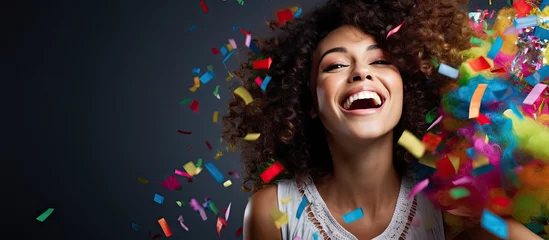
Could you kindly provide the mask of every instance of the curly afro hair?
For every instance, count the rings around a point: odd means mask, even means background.
[[[436,72],[436,62],[444,63],[451,66],[457,66],[462,63],[463,57],[460,52],[471,47],[469,42],[472,32],[469,26],[467,14],[462,7],[467,1],[445,0],[329,0],[325,5],[282,27],[282,32],[275,37],[253,41],[260,48],[260,53],[251,57],[235,74],[241,79],[243,85],[251,94],[255,101],[247,105],[239,98],[234,98],[229,102],[227,115],[223,117],[224,125],[223,138],[230,144],[241,150],[241,159],[246,175],[243,188],[255,192],[265,186],[259,176],[260,172],[275,159],[284,165],[284,170],[277,178],[298,178],[307,174],[315,179],[331,173],[333,167],[324,132],[324,127],[318,118],[312,118],[310,113],[314,110],[313,94],[309,87],[312,55],[320,41],[330,32],[343,25],[351,25],[374,37],[384,50],[390,55],[402,76],[404,87],[404,103],[402,117],[394,131],[396,141],[404,129],[420,136],[426,130],[425,114],[440,103],[440,89],[452,80]],[[395,143],[393,160],[396,170],[401,176],[405,173],[413,158]],[[262,71],[252,70],[251,60],[268,58],[273,59],[269,70]],[[271,75],[272,79],[264,92],[253,80],[258,76]],[[254,132],[262,133],[257,141],[246,141],[242,139],[246,134]],[[402,28],[386,40],[387,31],[404,22]]]

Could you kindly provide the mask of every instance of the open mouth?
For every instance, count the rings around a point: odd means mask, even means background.
[[[370,91],[363,91],[353,94],[345,99],[340,105],[346,110],[353,111],[351,110],[371,109],[380,108],[383,104],[384,100],[378,93]]]

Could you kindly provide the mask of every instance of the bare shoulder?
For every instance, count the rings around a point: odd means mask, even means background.
[[[243,231],[244,229],[244,240],[260,239],[273,240],[281,240],[281,233],[279,229],[277,229],[271,216],[271,210],[277,208],[278,208],[277,193],[277,186],[273,185],[264,188],[253,194],[245,209]]]

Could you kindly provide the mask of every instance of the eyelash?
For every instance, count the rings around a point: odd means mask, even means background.
[[[334,64],[330,65],[323,70],[325,72],[331,71],[335,69],[344,67],[348,67],[350,65],[340,64]],[[390,62],[383,60],[378,60],[373,62],[369,65],[375,64],[388,65],[392,64]]]

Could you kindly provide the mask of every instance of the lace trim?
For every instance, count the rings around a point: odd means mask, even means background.
[[[315,226],[318,230],[320,235],[326,240],[335,239],[341,239],[358,240],[355,236],[339,224],[329,211],[327,206],[320,195],[311,177],[306,177],[300,181],[296,181],[298,189],[302,196],[306,196],[309,202],[306,208],[307,217]],[[417,210],[417,203],[416,199],[408,199],[408,196],[413,186],[413,181],[409,178],[403,178],[394,213],[388,226],[381,234],[372,240],[405,239],[413,219]]]

